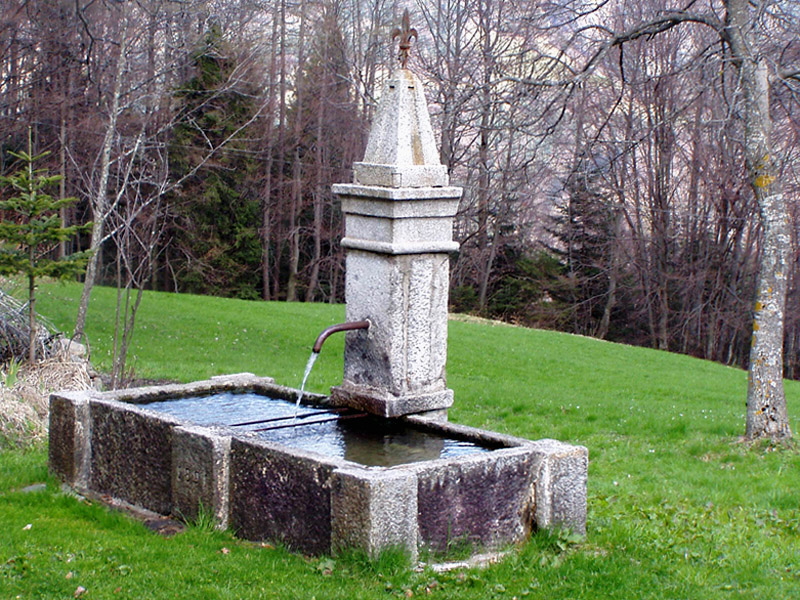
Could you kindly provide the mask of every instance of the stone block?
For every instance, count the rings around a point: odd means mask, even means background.
[[[531,450],[538,456],[540,462],[536,474],[536,502],[535,521],[538,528],[566,528],[580,535],[585,535],[586,527],[588,460],[588,450],[582,446],[576,446],[550,439],[542,439],[530,443]]]
[[[533,473],[537,458],[525,447],[500,449],[487,454],[471,455],[456,461],[434,461],[412,466],[416,469],[418,484],[418,512],[420,544],[436,551],[446,551],[451,544],[467,543],[481,548],[494,548],[523,540],[532,528],[534,508],[534,480]]]
[[[88,482],[90,447],[89,432],[89,395],[85,392],[63,392],[58,394],[51,394],[49,401],[49,439],[48,454],[50,470],[65,483],[77,490],[86,491]]]
[[[230,461],[230,494],[229,527],[241,537],[253,540],[268,540],[281,542],[291,549],[310,554],[329,553],[331,545],[331,504],[330,477],[338,463],[293,449],[289,452],[285,448],[257,440],[234,437],[231,442]]]
[[[447,171],[441,164],[431,125],[422,83],[412,72],[406,69],[398,69],[391,74],[384,86],[368,139],[363,162],[367,168],[357,169],[356,180],[375,185],[416,187],[422,185],[447,185]]]
[[[379,164],[363,162],[358,162],[353,165],[355,183],[364,185],[401,188],[399,187],[415,188],[439,186],[448,186],[449,178],[447,167],[443,165],[409,165]]]
[[[56,341],[56,347],[66,356],[75,361],[83,359],[87,359],[88,355],[87,346],[72,339],[58,338]]]
[[[348,184],[335,184],[334,191],[342,196],[342,210],[345,215],[345,236],[341,243],[343,247],[390,255],[434,253],[448,253],[456,251],[460,245],[452,240],[452,223],[458,207],[461,189],[456,187],[436,188],[386,188]]]
[[[369,319],[372,324],[367,332],[348,333],[345,346],[345,368],[342,392],[335,391],[332,402],[343,405],[348,397],[359,401],[358,407],[383,416],[398,416],[422,411],[443,409],[452,405],[452,393],[446,388],[445,369],[447,345],[447,305],[449,266],[447,255],[429,254],[398,256],[384,256],[366,252],[350,251],[347,257],[347,321]]]
[[[364,411],[377,416],[392,418],[420,412],[434,412],[440,420],[446,420],[447,410],[453,403],[454,395],[452,390],[448,389],[430,392],[414,392],[396,395],[376,387],[354,384],[346,379],[342,386],[332,386],[330,401],[333,406],[345,406],[355,410]]]
[[[375,242],[375,248],[380,248],[383,243],[387,248],[392,244],[402,247],[419,248],[420,251],[408,253],[423,253],[423,248],[434,247],[439,249],[441,243],[447,243],[447,248],[459,249],[457,243],[452,242],[452,219],[448,217],[420,218],[409,218],[392,220],[361,215],[348,215],[346,226],[346,238],[351,246],[356,245],[356,240],[367,242]],[[395,254],[402,252],[385,252]]]
[[[343,212],[348,215],[361,215],[387,219],[429,218],[452,217],[456,215],[463,190],[457,186],[418,188],[388,188],[355,184],[338,183],[332,185],[332,190],[341,197]]]
[[[142,508],[166,515],[171,513],[172,501],[172,446],[173,428],[181,423],[162,414],[148,412],[136,406],[118,402],[93,399],[90,403],[91,450],[89,489],[99,494],[106,494]]]
[[[372,470],[360,468],[340,468],[333,472],[331,507],[331,543],[333,552],[351,548],[361,549],[374,558],[382,551],[392,548],[403,548],[415,561],[417,557],[417,482],[415,474],[408,470]]]
[[[172,513],[188,521],[196,520],[202,511],[213,517],[219,529],[227,528],[229,502],[228,490],[230,435],[218,434],[212,429],[207,427],[175,427],[173,432],[172,455]]]

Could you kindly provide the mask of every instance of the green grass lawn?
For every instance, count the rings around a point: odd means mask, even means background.
[[[500,563],[485,569],[438,574],[408,569],[396,555],[372,563],[360,556],[310,558],[238,540],[199,525],[166,540],[126,517],[64,495],[47,473],[45,448],[3,452],[0,462],[0,598],[72,598],[78,586],[87,589],[82,598],[457,598],[636,599],[799,598],[800,590],[800,457],[795,450],[764,445],[749,449],[735,442],[744,429],[746,373],[738,370],[682,356],[556,333],[452,320],[449,333],[448,384],[456,392],[451,421],[532,438],[551,437],[587,446],[590,452],[588,536],[577,545],[563,536],[539,533]],[[246,371],[275,377],[278,383],[298,387],[311,344],[321,329],[344,318],[343,306],[250,302],[149,292],[144,299],[132,350],[137,376],[187,381],[217,374]],[[115,292],[98,287],[91,303],[88,332],[95,364],[108,368]],[[80,287],[75,285],[44,285],[38,309],[66,331],[72,329]],[[322,393],[341,380],[343,335],[328,340],[309,380],[309,389]],[[800,435],[800,384],[786,383],[793,430]],[[46,490],[24,493],[24,485],[47,481]]]

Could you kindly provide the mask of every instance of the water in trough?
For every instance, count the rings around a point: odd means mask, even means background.
[[[347,460],[368,466],[391,466],[485,452],[493,449],[473,442],[418,429],[394,419],[384,419],[341,408],[323,408],[306,405],[296,405],[291,401],[266,396],[252,392],[222,392],[211,395],[172,399],[148,403],[143,407],[203,426],[222,425],[249,432],[264,440]]]

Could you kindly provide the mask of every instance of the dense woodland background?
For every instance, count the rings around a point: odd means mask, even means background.
[[[80,199],[63,216],[67,224],[93,222],[93,232],[52,251],[65,255],[96,246],[97,281],[120,286],[271,300],[341,302],[344,290],[341,212],[329,186],[351,180],[351,164],[361,159],[381,83],[396,63],[391,34],[406,7],[419,34],[409,66],[424,80],[431,113],[452,182],[465,188],[454,234],[462,248],[452,259],[451,302],[455,310],[691,354],[735,365],[747,366],[762,226],[743,158],[742,90],[727,47],[701,22],[609,45],[610,31],[623,31],[665,12],[689,7],[721,16],[722,0],[580,2],[573,0],[137,0],[3,0],[0,38],[0,175],[20,167],[8,152],[25,149],[30,126],[36,152],[51,151],[41,167],[63,176],[58,194]],[[800,378],[800,289],[796,237],[800,181],[800,83],[788,77],[772,84],[771,112],[779,172],[794,231],[784,355],[786,375]],[[765,2],[754,18],[771,36],[763,41],[775,71],[800,63],[800,2]]]

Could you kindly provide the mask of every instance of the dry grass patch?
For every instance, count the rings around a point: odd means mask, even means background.
[[[4,365],[0,371],[0,447],[25,447],[43,442],[47,438],[49,394],[56,391],[83,390],[91,388],[93,384],[88,361],[75,361],[65,357],[55,357],[31,365],[12,363]]]

